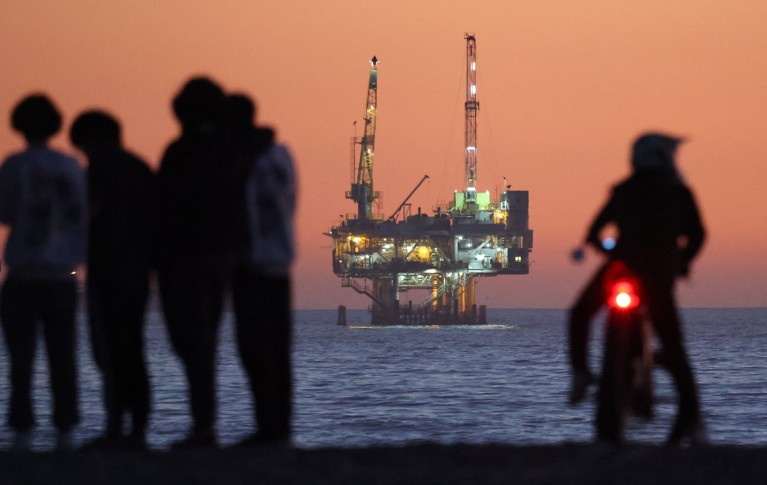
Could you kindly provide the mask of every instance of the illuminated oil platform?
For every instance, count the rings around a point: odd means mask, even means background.
[[[529,191],[511,190],[507,184],[496,202],[492,200],[490,192],[477,192],[477,114],[479,110],[476,85],[476,40],[474,34],[466,34],[465,171],[465,189],[454,193],[452,202],[436,208],[431,215],[418,211],[413,215],[408,201],[429,175],[424,176],[391,216],[386,218],[381,215],[381,194],[374,189],[375,135],[377,116],[378,62],[376,56],[371,59],[363,137],[353,139],[352,156],[357,175],[346,196],[357,204],[357,214],[347,216],[328,233],[333,239],[333,271],[341,280],[343,287],[349,287],[371,299],[372,325],[486,324],[486,308],[476,306],[476,287],[480,277],[528,274],[534,233],[529,227]],[[414,301],[407,296],[412,289],[421,296]],[[358,161],[354,160],[356,145],[360,145]]]

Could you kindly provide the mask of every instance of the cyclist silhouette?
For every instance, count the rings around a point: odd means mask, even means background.
[[[705,237],[705,232],[693,194],[680,177],[675,166],[675,152],[682,139],[659,133],[646,133],[637,138],[633,146],[631,158],[632,174],[613,188],[610,197],[589,228],[585,243],[607,254],[609,259],[620,259],[639,277],[645,293],[649,316],[662,345],[664,364],[671,374],[679,397],[679,408],[675,424],[667,441],[676,445],[685,438],[697,443],[705,440],[705,428],[702,422],[696,385],[687,357],[679,318],[673,294],[673,287],[677,277],[688,277],[690,264],[699,252]],[[575,404],[584,398],[587,386],[595,381],[587,365],[587,341],[590,321],[606,301],[602,281],[607,263],[596,272],[571,309],[569,319],[569,339],[570,363],[573,374],[570,402]],[[614,248],[607,250],[601,245],[600,234],[611,223],[619,233]]]

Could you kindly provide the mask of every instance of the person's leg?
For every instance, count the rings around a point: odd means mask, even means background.
[[[292,407],[292,373],[291,356],[292,320],[290,280],[286,277],[272,277],[248,271],[240,271],[235,279],[234,292],[238,347],[243,366],[249,379],[253,398],[259,439],[265,441],[290,440]]]
[[[590,322],[604,304],[605,296],[603,278],[606,268],[602,267],[595,274],[582,291],[576,301],[572,306],[569,313],[568,334],[571,367],[575,370],[588,370],[587,357],[587,343],[590,327]]]
[[[131,412],[132,420],[131,437],[139,444],[145,440],[145,435],[150,409],[150,386],[144,351],[144,340],[143,335],[146,304],[148,296],[148,287],[126,289],[124,312],[124,350],[121,369],[125,384],[125,407]]]
[[[223,302],[224,280],[222,271],[216,271],[210,264],[194,265],[185,262],[164,269],[158,272],[162,302],[170,339],[174,350],[181,359],[185,369],[189,390],[191,412],[194,423],[193,430],[188,438],[178,443],[179,447],[215,445],[214,425],[215,421],[215,359],[218,324]]]
[[[9,360],[9,380],[11,384],[11,391],[7,419],[8,426],[18,433],[28,432],[35,426],[31,394],[31,386],[34,355],[36,344],[36,315],[32,293],[34,289],[27,283],[18,280],[8,279],[3,286],[0,298],[0,320],[4,333]]]
[[[193,410],[196,426],[202,430],[213,429],[215,425],[216,405],[216,355],[220,318],[223,308],[223,303],[226,286],[225,278],[221,271],[214,270],[207,273],[207,277],[201,282],[202,296],[199,308],[200,317],[197,330],[194,336],[194,348],[198,359],[192,359],[188,366],[194,381],[191,391]]]
[[[650,317],[661,344],[665,366],[672,376],[679,398],[678,412],[674,428],[668,441],[674,443],[694,432],[696,427],[701,425],[701,420],[697,388],[684,346],[681,326],[673,295],[673,283],[668,281],[663,282],[649,281],[644,284]]]
[[[103,385],[103,398],[105,414],[105,435],[94,442],[94,444],[106,444],[102,441],[114,441],[122,435],[122,411],[118,403],[116,392],[116,385],[120,382],[115,374],[114,364],[110,342],[111,321],[110,316],[112,312],[122,310],[114,308],[113,302],[109,300],[109,293],[102,283],[92,280],[88,284],[88,317],[90,329],[91,345],[95,362],[101,373]]]
[[[70,430],[79,422],[79,413],[76,359],[76,320],[77,290],[75,281],[45,283],[39,299],[40,311],[49,363],[49,369],[53,399],[53,422],[59,433],[59,449],[67,449],[72,447]]]
[[[603,277],[607,266],[603,266],[595,274],[583,290],[569,311],[568,329],[569,357],[571,368],[573,372],[573,382],[569,399],[571,403],[578,403],[584,398],[588,385],[592,382],[593,378],[588,366],[588,339],[591,321],[604,304],[605,297]]]
[[[104,313],[107,346],[114,379],[115,411],[119,416],[119,436],[123,436],[122,422],[125,412],[130,412],[132,417],[132,430],[131,437],[135,437],[139,446],[144,439],[149,409],[149,384],[143,346],[143,322],[148,289],[139,287],[134,288],[112,285],[103,292]]]
[[[256,340],[258,346],[257,355],[261,356],[264,373],[261,390],[256,403],[258,429],[266,436],[278,439],[288,439],[290,434],[290,420],[292,412],[292,379],[291,356],[292,320],[291,316],[290,283],[288,277],[265,278],[263,294],[270,300],[262,307],[265,311],[260,323],[256,328],[260,328],[260,334]]]

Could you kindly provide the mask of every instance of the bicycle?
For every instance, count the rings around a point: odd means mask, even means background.
[[[651,346],[652,328],[646,317],[646,312],[639,279],[621,260],[614,260],[609,263],[604,275],[603,283],[605,288],[607,312],[605,327],[603,364],[598,384],[596,426],[597,440],[618,443],[623,441],[626,417],[628,413],[650,420],[653,416],[653,391],[652,370],[655,360]]]

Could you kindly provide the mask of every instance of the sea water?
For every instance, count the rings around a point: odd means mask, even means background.
[[[572,407],[566,405],[569,376],[566,355],[565,310],[488,309],[488,326],[371,327],[367,311],[348,311],[348,326],[337,326],[335,310],[301,310],[294,313],[294,441],[301,447],[391,445],[421,442],[543,444],[592,441],[593,433],[594,400]],[[700,389],[702,406],[713,444],[767,445],[767,309],[686,309],[682,311],[689,354]],[[162,449],[185,434],[190,425],[185,379],[180,363],[170,349],[161,313],[147,313],[146,344],[152,387],[152,410],[149,438],[152,447]],[[233,443],[253,431],[252,402],[233,340],[232,313],[225,313],[222,320],[218,357],[218,431],[221,444]],[[84,314],[79,317],[79,354],[81,421],[75,436],[80,443],[100,434],[104,422],[100,376],[92,361]],[[636,443],[662,443],[674,418],[676,397],[667,373],[656,370],[656,417],[650,422],[633,419],[628,422],[628,438]],[[35,411],[39,423],[34,440],[35,450],[49,449],[53,443],[47,365],[43,350],[39,345],[34,378]],[[9,397],[8,362],[4,345],[0,352],[0,413],[4,416]],[[602,318],[597,319],[592,329],[591,364],[594,371],[600,368]],[[0,448],[7,448],[12,434],[5,424],[0,425]]]

